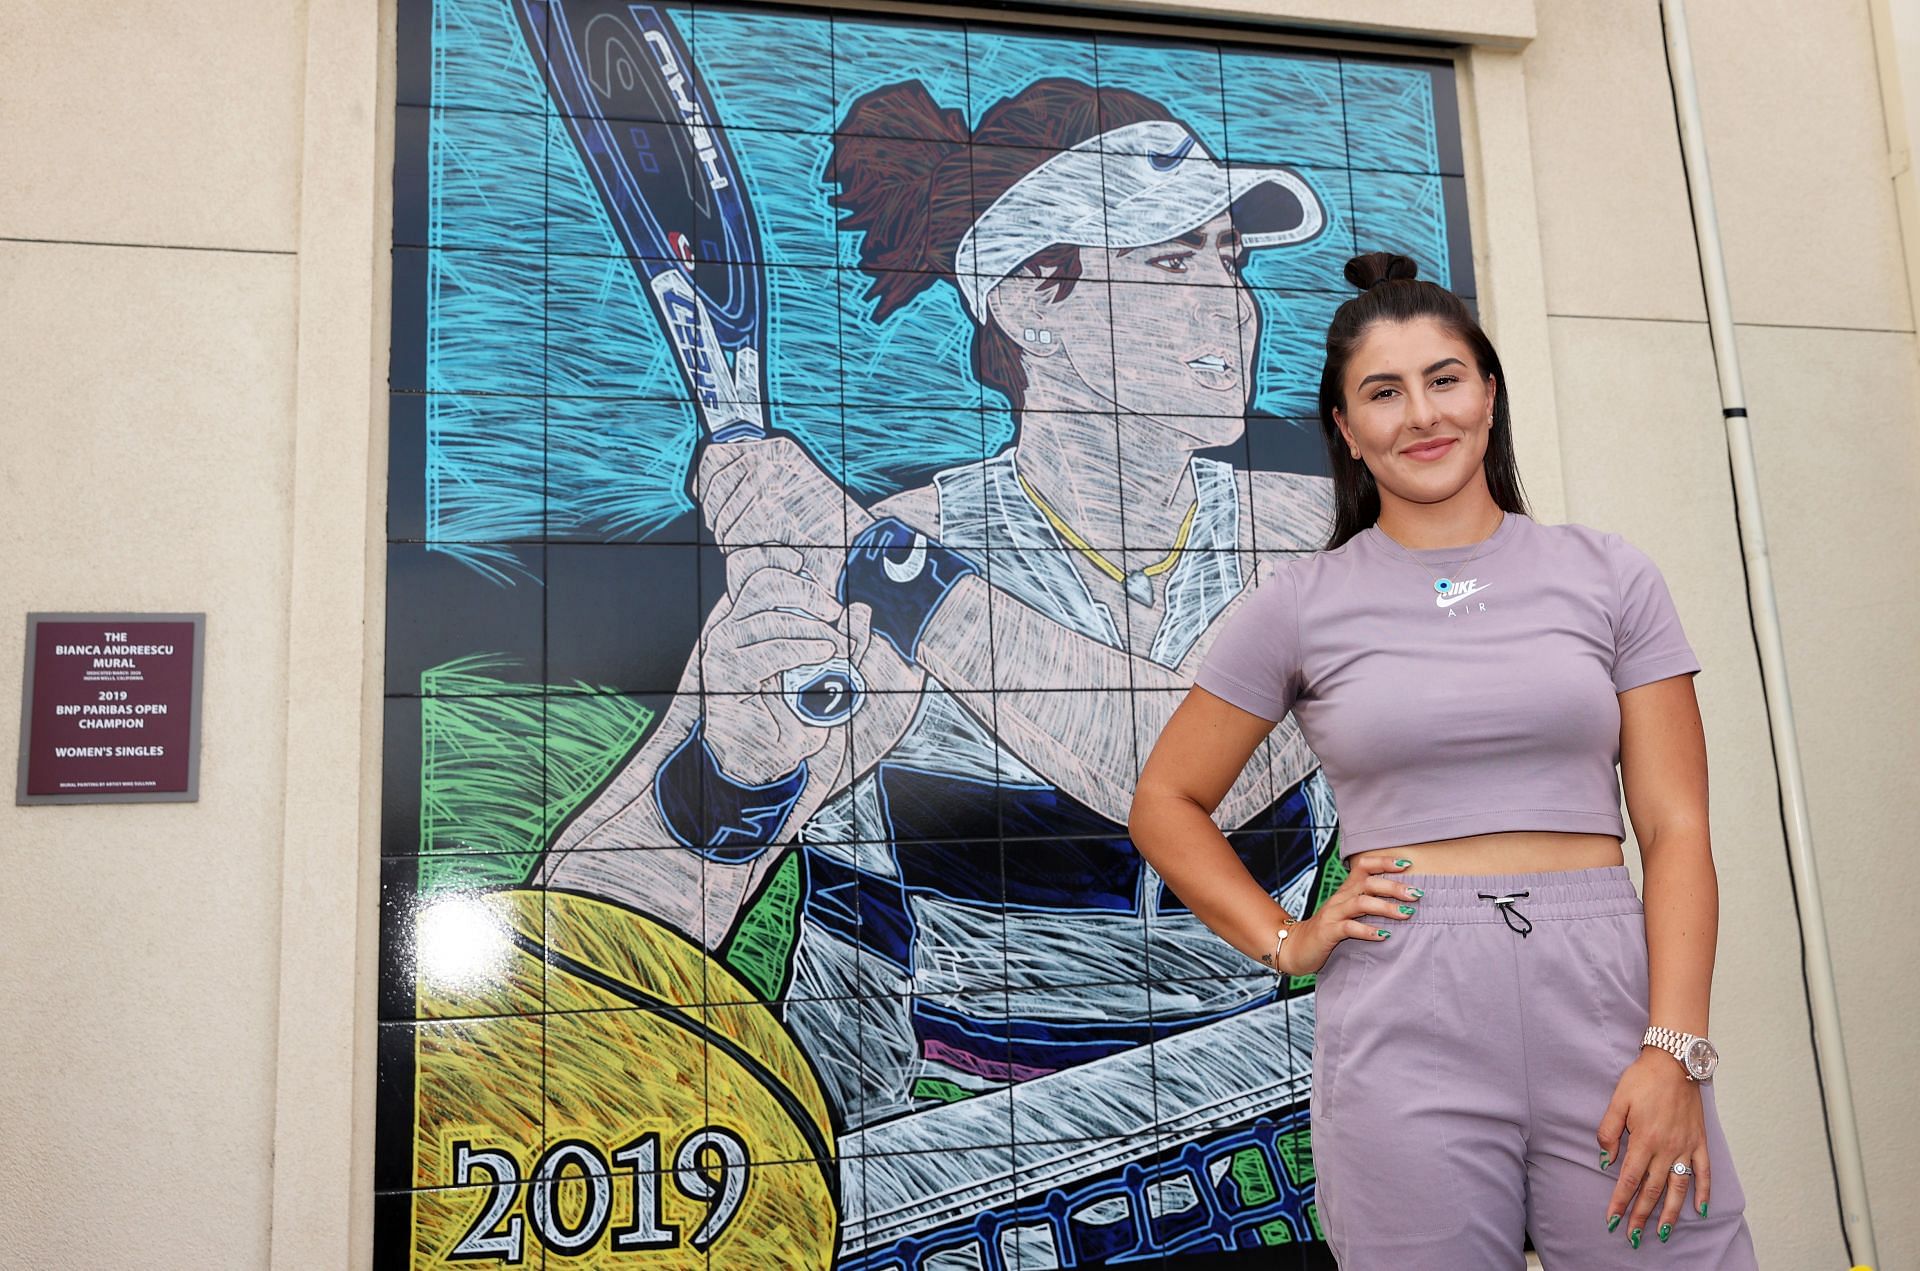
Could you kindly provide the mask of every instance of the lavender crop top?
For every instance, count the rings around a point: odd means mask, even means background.
[[[1617,694],[1648,682],[1700,671],[1657,566],[1620,536],[1577,525],[1546,526],[1511,512],[1455,578],[1450,597],[1437,594],[1433,580],[1464,555],[1460,548],[1405,550],[1371,527],[1337,549],[1288,559],[1242,603],[1220,632],[1197,675],[1197,686],[1276,723],[1291,711],[1330,781],[1340,818],[1343,855],[1480,833],[1525,830],[1624,834],[1618,775],[1620,718]]]

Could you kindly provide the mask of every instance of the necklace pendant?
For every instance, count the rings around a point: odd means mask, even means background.
[[[1143,606],[1151,606],[1155,600],[1152,581],[1141,570],[1134,570],[1125,575],[1124,586],[1127,594],[1132,601]]]
[[[1443,577],[1435,581],[1434,586],[1436,591],[1441,594],[1445,594],[1452,590],[1453,584],[1451,579]]]

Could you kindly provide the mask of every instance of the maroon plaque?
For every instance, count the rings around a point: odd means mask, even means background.
[[[198,793],[199,710],[204,614],[28,614],[18,803],[60,803],[195,800]]]

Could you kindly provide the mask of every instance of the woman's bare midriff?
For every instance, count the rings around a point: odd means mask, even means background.
[[[1368,854],[1383,854],[1412,860],[1411,872],[1454,875],[1527,873],[1587,869],[1624,864],[1622,841],[1613,835],[1569,832],[1521,831],[1483,834],[1410,845]]]

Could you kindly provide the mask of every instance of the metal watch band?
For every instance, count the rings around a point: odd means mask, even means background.
[[[1643,1036],[1642,1045],[1656,1047],[1672,1055],[1680,1064],[1689,1079],[1696,1081],[1706,1081],[1711,1079],[1717,1067],[1718,1055],[1711,1042],[1697,1035],[1651,1025]],[[1704,1058],[1696,1058],[1695,1051],[1705,1050]]]

